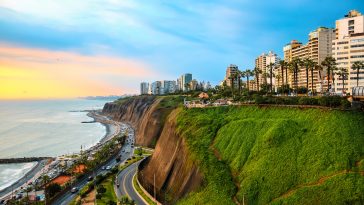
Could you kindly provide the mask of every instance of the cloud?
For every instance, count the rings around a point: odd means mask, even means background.
[[[147,79],[151,80],[156,78],[157,73],[147,65],[135,59],[129,59],[110,56],[91,56],[81,55],[77,53],[20,47],[15,47],[4,44],[0,46],[0,79],[1,83],[0,92],[0,98],[56,98],[73,97],[89,95],[105,95],[114,94],[137,93],[137,86],[140,81]]]

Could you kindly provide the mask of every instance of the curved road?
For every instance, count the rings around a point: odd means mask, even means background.
[[[134,200],[137,205],[147,205],[139,196],[136,191],[133,187],[133,178],[137,171],[137,168],[140,162],[139,160],[138,162],[134,163],[126,168],[121,172],[118,174],[117,179],[118,184],[119,182],[119,187],[116,187],[116,185],[114,185],[114,190],[116,190],[116,193],[119,200],[124,195],[128,196],[130,199]]]
[[[126,161],[127,159],[133,155],[134,149],[131,144],[130,140],[134,140],[134,132],[132,129],[130,134],[130,131],[129,134],[128,140],[123,146],[119,153],[120,156],[121,154],[121,163]],[[52,203],[54,205],[68,205],[77,195],[77,193],[71,193],[71,191],[68,191]],[[91,174],[86,176],[83,180],[76,182],[77,183],[73,186],[78,188],[81,189],[88,183],[87,178],[93,174]],[[119,164],[115,161],[116,156],[110,159],[103,164],[103,166],[108,166],[113,167]],[[103,174],[109,171],[107,170],[103,170],[100,166],[100,168],[94,171],[96,176],[97,175]],[[128,152],[124,152],[121,150],[128,150]]]

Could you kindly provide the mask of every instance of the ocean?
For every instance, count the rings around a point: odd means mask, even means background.
[[[18,101],[0,101],[0,158],[23,157],[40,156],[38,157],[48,156],[52,157],[79,152],[81,148],[86,149],[97,143],[106,133],[106,127],[99,123],[80,123],[83,121],[91,121],[92,119],[87,116],[87,112],[79,112],[83,110],[101,109],[107,101],[99,100],[93,100],[73,99],[71,100],[40,100]],[[0,190],[10,185],[23,176],[36,164],[32,163],[18,163],[20,164],[0,165]]]

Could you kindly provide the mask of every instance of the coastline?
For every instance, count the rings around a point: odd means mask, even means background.
[[[99,123],[105,126],[105,134],[96,144],[92,145],[85,150],[85,152],[91,152],[98,148],[116,136],[120,134],[121,128],[121,124],[113,121],[109,119],[105,116],[99,113],[99,110],[86,110],[83,112],[88,112],[87,115],[88,117],[93,118],[94,122],[91,123]],[[51,162],[45,159],[44,160],[32,161],[38,163],[23,176],[9,186],[4,188],[0,192],[0,199],[4,199],[21,188],[26,186],[31,181],[33,181],[41,175],[45,171],[46,167]]]

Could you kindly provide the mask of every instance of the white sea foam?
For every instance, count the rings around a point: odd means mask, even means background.
[[[21,178],[34,167],[37,163],[38,162],[32,162],[28,163],[24,163],[8,164],[0,164],[0,190],[1,190],[9,186],[14,183]]]

